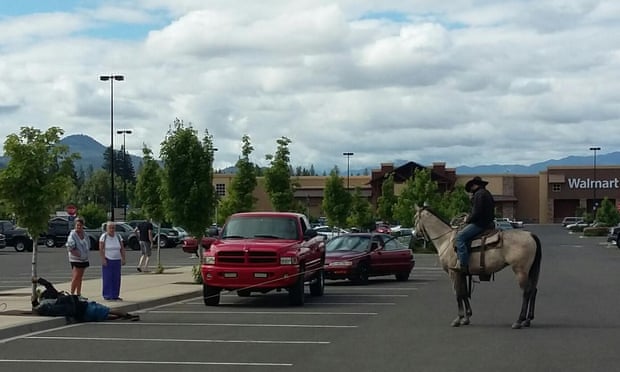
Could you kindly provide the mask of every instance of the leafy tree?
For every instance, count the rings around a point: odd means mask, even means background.
[[[458,185],[451,191],[446,193],[441,200],[437,212],[443,217],[449,220],[462,213],[469,213],[471,209],[471,202],[469,196],[465,190],[464,185]]]
[[[351,199],[350,213],[347,221],[349,226],[357,227],[363,231],[372,229],[375,224],[374,217],[372,213],[372,207],[370,203],[361,193],[361,187],[356,187]]]
[[[344,227],[350,210],[351,202],[351,195],[345,188],[343,184],[343,180],[339,175],[338,167],[334,167],[330,173],[330,177],[326,181],[322,206],[330,225],[335,226]]]
[[[143,165],[138,174],[135,192],[136,200],[136,204],[140,206],[146,218],[151,218],[156,221],[160,222],[164,220],[165,216],[164,209],[164,203],[162,199],[162,170],[160,166],[153,157],[152,150],[143,144],[142,154],[143,152]]]
[[[293,186],[291,182],[290,159],[290,152],[288,146],[292,141],[286,137],[282,137],[277,140],[278,147],[275,155],[267,154],[266,159],[270,161],[270,167],[264,171],[265,183],[265,187],[273,206],[276,211],[289,211],[294,209],[294,193]]]
[[[402,224],[406,226],[412,226],[415,212],[415,206],[421,206],[425,204],[438,208],[439,200],[438,186],[436,182],[431,180],[431,172],[427,169],[416,169],[412,177],[407,180],[401,193],[398,197],[394,210],[394,217]]]
[[[71,178],[59,171],[60,165],[65,159],[77,157],[68,153],[68,147],[60,144],[60,138],[64,132],[61,128],[51,127],[44,132],[32,127],[22,127],[19,134],[9,134],[6,138],[4,145],[5,155],[10,158],[6,168],[0,172],[0,197],[11,211],[15,213],[18,224],[27,228],[34,241],[41,234],[47,231],[48,220],[55,207],[65,198],[72,183]],[[32,274],[36,276],[36,244],[33,244],[33,261]],[[37,286],[33,284],[32,292],[33,298]]]
[[[257,199],[253,196],[253,192],[257,185],[256,166],[248,159],[254,149],[250,142],[250,138],[247,134],[242,137],[242,155],[236,163],[237,172],[233,178],[227,195],[222,201],[218,209],[218,214],[221,215],[223,220],[229,215],[240,212],[253,211]],[[218,222],[221,221],[218,215]]]
[[[601,201],[601,206],[597,209],[596,213],[596,217],[597,221],[606,225],[607,226],[616,226],[620,221],[620,214],[612,202],[606,197]]]
[[[215,191],[213,185],[213,168],[214,150],[212,137],[206,130],[202,142],[198,137],[197,132],[191,125],[185,126],[182,120],[176,119],[162,144],[161,155],[164,162],[164,188],[167,195],[166,209],[172,222],[186,228],[188,232],[197,237],[201,237],[204,233],[206,227],[213,221],[215,201]]]
[[[382,195],[378,198],[377,205],[377,213],[379,218],[385,222],[390,223],[394,221],[394,206],[397,202],[397,198],[394,191],[394,183],[393,174],[391,174],[386,178],[384,180],[382,186]]]
[[[95,228],[99,226],[107,220],[107,213],[106,209],[94,203],[88,203],[80,208],[78,212],[80,216],[81,216],[85,219],[86,225],[92,228]]]
[[[78,205],[83,205],[93,203],[106,208],[107,211],[110,201],[110,181],[109,172],[102,169],[94,171],[90,177],[86,179],[84,183],[77,193],[77,201]],[[115,194],[118,195],[120,182],[120,177],[115,177]]]

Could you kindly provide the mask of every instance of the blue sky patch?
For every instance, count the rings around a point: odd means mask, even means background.
[[[409,17],[406,13],[397,11],[379,11],[377,12],[370,12],[363,14],[360,18],[361,20],[374,19],[383,19],[398,23],[402,23],[409,22]]]

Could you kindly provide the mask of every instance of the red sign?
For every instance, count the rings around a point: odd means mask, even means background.
[[[71,216],[75,216],[77,212],[77,207],[74,205],[71,204],[66,206],[66,212]]]

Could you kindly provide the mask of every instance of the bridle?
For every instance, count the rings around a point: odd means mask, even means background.
[[[418,215],[416,225],[416,230],[418,230],[419,229],[417,227],[421,227],[421,230],[425,240],[433,242],[453,232],[454,230],[455,229],[451,228],[445,232],[433,238],[431,237],[430,236],[425,228],[420,222],[420,217]],[[419,215],[420,211],[418,214]]]

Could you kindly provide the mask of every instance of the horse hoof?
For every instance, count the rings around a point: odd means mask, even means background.
[[[461,324],[461,319],[457,318],[458,319],[453,320],[451,324],[452,327],[459,327]]]
[[[470,322],[469,318],[464,318],[460,320],[460,325],[469,325],[470,323]]]
[[[513,323],[511,328],[514,329],[521,329],[522,327],[522,326],[521,322],[517,322]]]
[[[531,323],[532,322],[528,319],[524,320],[521,324],[522,327],[530,327]]]

